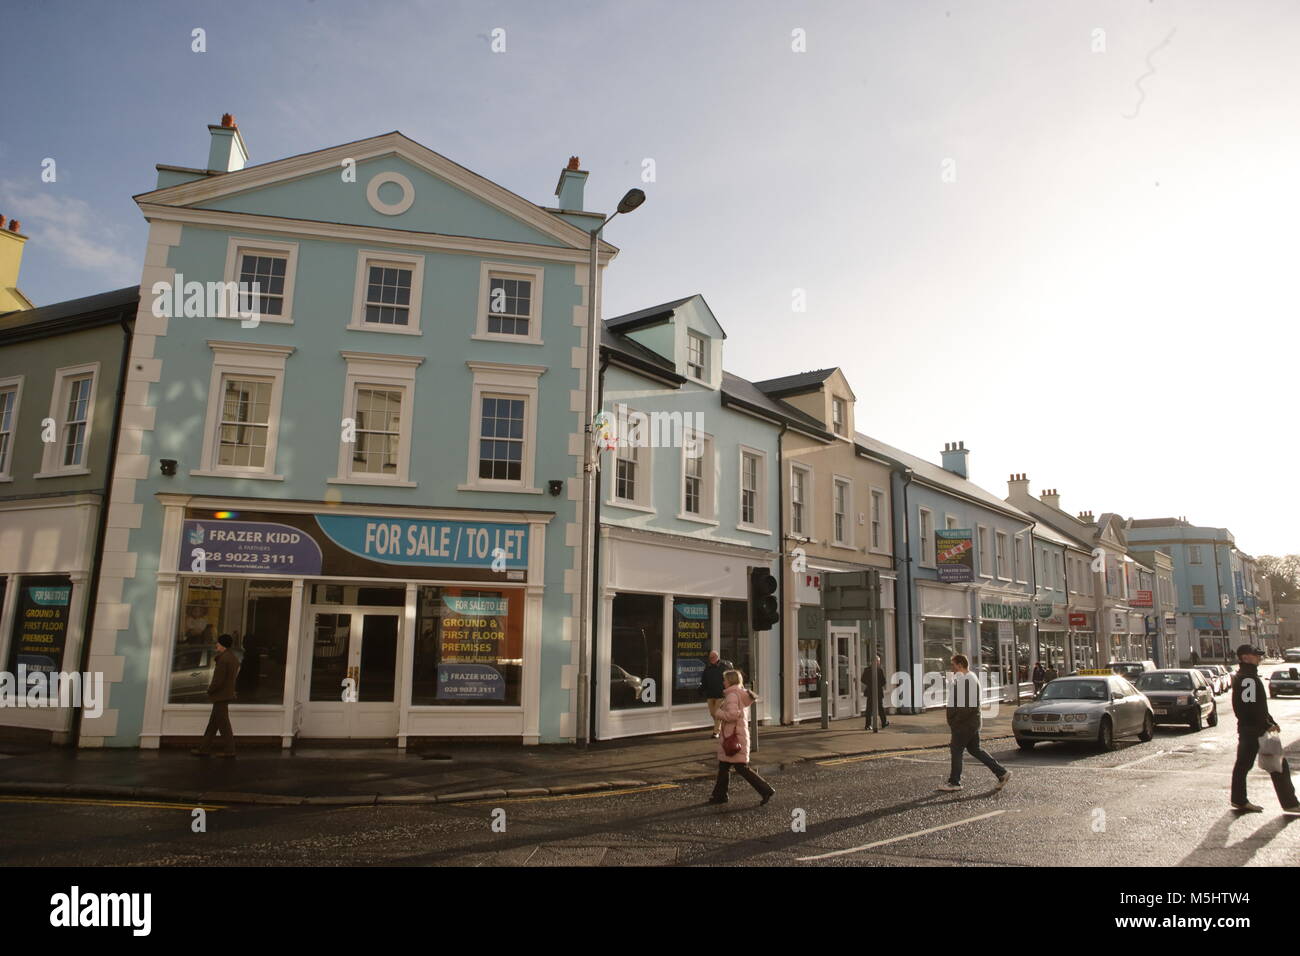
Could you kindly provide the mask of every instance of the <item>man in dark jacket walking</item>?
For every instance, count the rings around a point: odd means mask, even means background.
[[[969,660],[965,655],[957,654],[951,657],[954,675],[949,685],[946,716],[951,733],[950,751],[951,755],[950,773],[947,783],[937,789],[945,792],[961,790],[963,751],[968,752],[983,763],[997,778],[996,789],[1001,790],[1010,779],[1011,772],[1003,767],[981,747],[979,739],[981,691],[979,681],[969,670]]]
[[[889,726],[885,709],[886,705],[886,681],[880,657],[876,656],[874,665],[870,665],[864,669],[860,678],[866,700],[865,729],[871,729],[870,705],[871,701],[871,687],[874,682],[876,706],[882,728]]]
[[[712,737],[719,738],[721,722],[718,712],[723,700],[725,691],[724,680],[725,673],[734,668],[731,662],[721,660],[717,651],[710,651],[707,663],[703,672],[700,686],[705,695],[710,715],[714,722]]]
[[[1247,795],[1247,776],[1258,755],[1261,736],[1270,730],[1279,731],[1278,725],[1268,712],[1266,687],[1257,670],[1264,653],[1250,644],[1242,644],[1236,650],[1239,666],[1232,679],[1232,705],[1238,726],[1238,744],[1236,761],[1233,767],[1231,789],[1231,807],[1242,812],[1262,812],[1262,807],[1249,802]],[[1290,774],[1289,764],[1284,757],[1281,772],[1270,774],[1278,798],[1284,812],[1291,814],[1300,814],[1300,805]]]
[[[214,660],[214,672],[207,691],[207,695],[213,706],[202,744],[190,752],[198,756],[210,756],[218,732],[225,736],[226,750],[216,752],[219,757],[235,757],[234,737],[228,714],[229,703],[236,697],[236,684],[240,663],[237,657],[231,649],[232,639],[229,634],[222,634],[217,639],[217,653]]]
[[[1046,674],[1046,670],[1041,662],[1036,662],[1032,674],[1032,679],[1035,696],[1039,693],[1047,681]]]

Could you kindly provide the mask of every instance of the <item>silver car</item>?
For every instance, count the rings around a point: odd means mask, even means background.
[[[1149,741],[1154,736],[1154,712],[1149,700],[1127,680],[1119,675],[1083,675],[1060,678],[1047,684],[1032,702],[1017,708],[1013,715],[1013,731],[1020,749],[1029,750],[1038,742],[1070,740],[1094,742],[1104,750],[1114,750],[1116,738],[1136,735],[1140,741]]]

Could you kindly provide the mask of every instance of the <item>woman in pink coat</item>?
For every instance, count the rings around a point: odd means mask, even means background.
[[[724,697],[717,714],[722,726],[717,749],[719,763],[717,781],[712,795],[708,803],[719,804],[727,802],[729,774],[733,767],[762,797],[761,804],[766,804],[775,792],[774,788],[748,766],[749,752],[748,707],[757,699],[743,686],[743,676],[739,670],[728,670],[724,675]],[[738,739],[741,748],[734,754],[726,754],[724,743],[733,733]]]

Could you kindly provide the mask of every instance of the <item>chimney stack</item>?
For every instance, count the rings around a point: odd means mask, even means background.
[[[17,219],[7,220],[5,216],[0,215],[0,313],[33,308],[32,303],[18,290],[18,281],[23,252],[27,237],[21,234],[21,224]]]
[[[1079,521],[1085,524],[1091,524],[1095,523],[1095,519],[1094,514],[1090,511],[1081,511],[1078,516]]]
[[[942,456],[942,467],[947,470],[964,478],[968,478],[968,461],[969,451],[965,449],[964,442],[954,442],[945,444]]]
[[[579,156],[571,156],[566,167],[561,173],[555,192],[558,202],[558,208],[563,210],[584,211],[584,193],[588,172],[579,168],[580,164]]]
[[[1040,501],[1044,504],[1055,509],[1060,510],[1060,497],[1059,493],[1056,489],[1044,490],[1040,496]]]
[[[222,116],[220,125],[208,125],[211,138],[207,170],[218,172],[228,172],[243,169],[248,159],[248,152],[232,114],[227,113]]]
[[[1020,498],[1029,496],[1029,480],[1026,473],[1012,473],[1008,480],[1008,498]]]

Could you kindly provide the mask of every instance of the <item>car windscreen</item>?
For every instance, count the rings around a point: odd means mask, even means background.
[[[1187,690],[1192,689],[1192,681],[1190,675],[1183,673],[1171,673],[1149,672],[1138,678],[1137,685],[1140,690],[1149,691]]]
[[[1294,669],[1275,671],[1272,675],[1272,679],[1291,680],[1295,680],[1300,679],[1300,670]]]
[[[1086,681],[1057,680],[1046,685],[1039,700],[1108,700],[1109,696],[1106,681]]]

